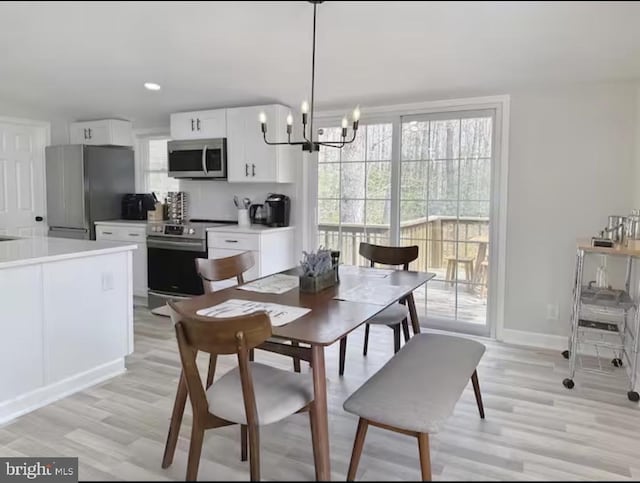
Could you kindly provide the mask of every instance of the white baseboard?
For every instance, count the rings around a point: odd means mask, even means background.
[[[502,342],[517,345],[539,348],[557,350],[561,351],[567,349],[567,336],[563,336],[516,330],[506,328],[502,330]]]
[[[53,384],[35,390],[11,400],[4,402],[0,405],[0,425],[27,413],[94,385],[109,379],[126,371],[124,357],[85,372],[57,382]]]

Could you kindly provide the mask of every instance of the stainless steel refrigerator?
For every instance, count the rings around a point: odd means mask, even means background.
[[[46,147],[45,163],[47,206],[47,221],[49,228],[49,236],[66,238],[87,239],[95,240],[95,229],[94,222],[121,218],[121,201],[123,194],[135,192],[134,156],[132,148],[108,146],[59,145]]]

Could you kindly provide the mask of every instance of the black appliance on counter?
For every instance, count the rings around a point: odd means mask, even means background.
[[[144,193],[131,193],[123,195],[121,203],[121,218],[125,220],[147,220],[147,211],[155,209],[155,204],[157,200],[154,194]]]
[[[264,202],[264,207],[266,211],[264,224],[271,227],[285,227],[289,226],[290,214],[290,199],[288,196],[281,194],[270,194]]]
[[[265,212],[264,204],[252,204],[249,209],[249,213],[250,219],[251,224],[265,224],[266,220],[264,212]]]

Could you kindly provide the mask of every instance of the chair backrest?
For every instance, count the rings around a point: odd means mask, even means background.
[[[264,311],[252,313],[245,316],[229,318],[213,318],[186,314],[173,302],[169,300],[170,314],[175,326],[182,367],[194,414],[204,418],[208,412],[208,405],[205,392],[196,362],[198,352],[202,351],[214,355],[237,354],[247,420],[249,424],[257,424],[257,412],[249,362],[249,351],[271,337],[272,329],[268,314]]]
[[[210,293],[214,291],[212,282],[226,280],[235,277],[239,285],[244,283],[243,273],[253,267],[255,263],[253,253],[248,251],[233,256],[216,259],[208,259],[198,258],[195,260],[196,270],[202,280],[205,293]]]
[[[370,244],[362,241],[359,246],[359,254],[371,262],[371,267],[375,267],[375,263],[396,266],[402,265],[404,270],[408,270],[409,264],[418,258],[419,248],[418,246],[397,247],[383,246]]]

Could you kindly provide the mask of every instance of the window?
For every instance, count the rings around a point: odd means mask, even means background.
[[[343,262],[356,265],[366,265],[366,261],[358,255],[358,246],[361,241],[377,244],[389,244],[391,209],[391,158],[392,124],[386,123],[362,126],[354,143],[339,149],[328,147],[321,147],[319,154],[318,215],[319,225],[319,244],[328,247],[339,247]],[[339,139],[341,127],[325,128],[319,141]]]
[[[419,257],[409,269],[436,273],[436,278],[414,292],[418,310],[429,326],[481,333],[488,333],[487,314],[490,239],[495,109],[485,109],[390,117],[381,122],[362,125],[355,142],[340,149],[321,147],[318,158],[318,244],[341,252],[341,263],[365,266],[369,263],[358,254],[360,241],[383,245],[419,245]],[[340,138],[340,128],[329,125],[320,137],[320,141]]]
[[[147,138],[142,138],[139,145],[141,174],[140,179],[140,191],[147,192],[154,192],[159,201],[163,201],[169,191],[179,191],[179,180],[168,177],[167,143],[169,139],[165,137],[149,137]]]

